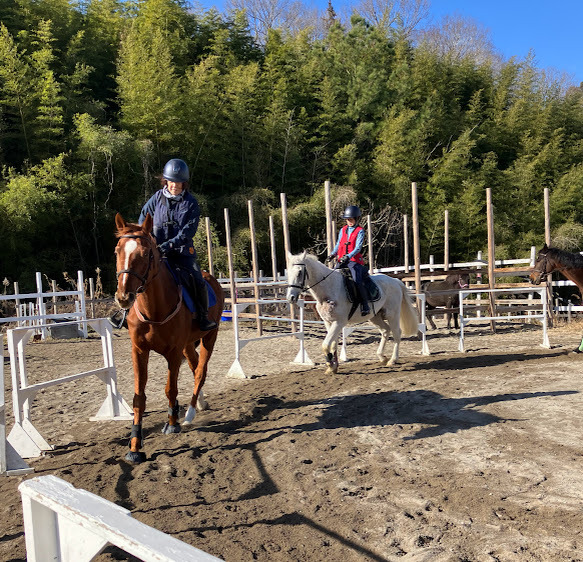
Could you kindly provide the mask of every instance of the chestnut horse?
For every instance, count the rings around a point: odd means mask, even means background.
[[[148,214],[142,225],[127,223],[118,212],[115,218],[117,229],[116,264],[118,281],[115,299],[120,306],[128,311],[127,322],[132,345],[132,357],[134,373],[133,423],[130,440],[130,450],[126,456],[126,460],[137,463],[146,460],[145,453],[140,450],[143,444],[142,420],[146,405],[145,392],[149,354],[154,351],[165,357],[168,365],[168,373],[165,392],[169,402],[168,421],[162,431],[167,434],[180,432],[177,380],[181,364],[185,356],[194,375],[194,391],[184,422],[191,423],[198,405],[199,409],[206,409],[202,388],[207,374],[207,368],[218,334],[218,327],[207,332],[200,331],[197,321],[183,302],[182,289],[176,282],[157,248],[156,239],[151,235],[153,220]],[[224,305],[224,296],[221,286],[209,273],[203,271],[203,276],[216,295],[216,304],[209,308],[209,316],[219,324]],[[200,341],[200,356],[196,349]]]

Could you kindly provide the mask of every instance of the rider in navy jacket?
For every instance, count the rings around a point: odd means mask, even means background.
[[[195,298],[200,329],[206,331],[216,328],[218,324],[208,318],[208,295],[201,271],[196,259],[196,254],[193,243],[193,238],[197,231],[200,218],[200,208],[196,199],[188,190],[189,170],[187,164],[181,159],[171,159],[165,166],[163,172],[163,187],[152,196],[143,207],[138,221],[141,225],[149,213],[153,219],[153,234],[156,239],[159,249],[172,265],[187,271],[190,275],[191,282],[190,287]]]

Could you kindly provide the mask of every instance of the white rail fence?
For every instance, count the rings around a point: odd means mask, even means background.
[[[240,332],[241,314],[250,306],[255,305],[255,303],[236,303],[232,305],[232,315],[235,346],[235,359],[228,372],[226,377],[233,378],[239,378],[243,379],[250,378],[244,371],[241,362],[241,350],[248,344],[256,341],[287,337],[294,337],[298,339],[299,343],[299,349],[295,358],[292,363],[310,366],[314,365],[313,361],[309,358],[305,348],[304,313],[305,301],[300,300],[296,303],[299,309],[299,320],[292,318],[291,311],[289,317],[255,316],[251,320],[274,320],[278,322],[287,322],[290,324],[290,332],[274,334],[263,335],[250,338],[242,338]],[[275,299],[258,299],[256,304],[260,306],[267,305],[287,305],[291,307],[287,300]],[[299,323],[299,330],[294,332],[291,328],[295,323]]]
[[[220,562],[220,559],[132,518],[130,511],[87,491],[77,488],[54,476],[50,475],[29,479],[19,485],[23,508],[24,530],[28,562],[89,562],[108,545],[113,545],[146,562]]]
[[[84,372],[68,375],[61,378],[30,385],[28,381],[25,351],[25,346],[37,328],[46,328],[49,324],[42,324],[31,327],[14,328],[7,331],[7,341],[11,366],[14,425],[8,437],[9,444],[24,458],[32,458],[40,456],[42,452],[53,449],[34,426],[31,420],[31,411],[32,403],[38,392],[51,386],[62,384],[90,376],[98,376],[106,386],[106,396],[100,408],[91,421],[112,420],[133,420],[133,412],[118,391],[116,370],[114,361],[111,331],[112,329],[107,319],[100,319],[73,321],[64,324],[73,324],[82,323],[86,331],[88,326],[95,330],[101,339],[104,366]]]
[[[86,320],[86,307],[83,272],[78,270],[77,283],[77,289],[72,291],[44,292],[42,285],[42,273],[36,272],[36,279],[37,293],[17,293],[9,295],[0,295],[0,301],[13,301],[15,304],[16,316],[0,318],[0,323],[15,323],[19,326],[36,326],[44,340],[47,336],[48,326],[41,327],[41,324],[46,324],[47,320],[58,320],[78,318],[80,320]],[[53,299],[72,296],[75,300],[75,311],[64,313],[47,313],[48,308],[55,304]],[[82,325],[83,337],[87,337],[86,325]]]
[[[540,295],[540,302],[541,312],[539,313],[533,310],[527,310],[525,314],[511,314],[510,312],[505,315],[500,314],[495,316],[469,316],[465,313],[471,313],[471,308],[464,304],[464,299],[470,295],[487,294],[499,295],[500,294],[508,294],[525,293],[525,288],[505,289],[479,289],[459,290],[460,311],[459,316],[460,332],[459,351],[465,352],[464,337],[464,329],[467,324],[477,321],[483,322],[489,320],[495,321],[524,320],[540,319],[542,326],[542,342],[541,346],[547,348],[551,348],[548,336],[548,321],[547,310],[546,289],[544,288],[527,288],[529,293]]]

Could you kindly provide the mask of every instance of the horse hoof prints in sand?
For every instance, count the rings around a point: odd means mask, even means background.
[[[117,213],[116,220],[118,243],[115,250],[118,281],[115,299],[122,308],[128,310],[127,323],[132,345],[132,357],[134,373],[133,423],[130,440],[130,449],[125,459],[131,462],[141,462],[147,459],[142,449],[143,441],[142,420],[146,405],[145,392],[149,354],[153,350],[166,358],[168,366],[168,375],[165,391],[169,402],[168,421],[162,432],[169,434],[180,432],[177,379],[182,360],[186,358],[194,376],[194,391],[185,419],[185,423],[192,423],[197,407],[204,410],[206,406],[202,390],[207,372],[207,366],[218,335],[218,328],[204,332],[199,329],[198,321],[183,302],[182,289],[177,283],[157,248],[156,241],[152,235],[152,218],[148,214],[142,225],[128,223]],[[209,308],[209,317],[219,323],[223,309],[224,297],[222,289],[214,277],[203,271],[203,276],[215,295],[217,303]],[[195,349],[200,341],[200,350]]]
[[[377,354],[381,363],[390,366],[399,362],[399,347],[402,336],[407,337],[416,335],[418,331],[417,314],[407,293],[406,286],[399,280],[379,273],[370,276],[379,289],[379,298],[371,303],[371,314],[363,317],[358,306],[351,318],[348,317],[353,306],[348,299],[344,286],[344,275],[338,270],[329,268],[317,260],[316,256],[305,253],[297,255],[287,254],[288,279],[287,300],[292,303],[296,302],[301,294],[307,291],[316,299],[318,312],[325,324],[327,334],[322,345],[326,357],[327,373],[337,373],[338,367],[337,349],[339,336],[344,326],[369,321],[380,329],[381,339]],[[393,352],[390,358],[385,355],[384,350],[391,331],[394,342]]]

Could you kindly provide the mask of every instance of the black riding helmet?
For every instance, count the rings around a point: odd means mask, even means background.
[[[184,183],[189,181],[189,169],[187,165],[183,160],[179,159],[171,159],[165,164],[163,171],[163,178],[169,181]]]
[[[361,217],[361,212],[358,206],[351,205],[353,206],[347,206],[342,217],[343,219],[352,218],[357,219]]]

